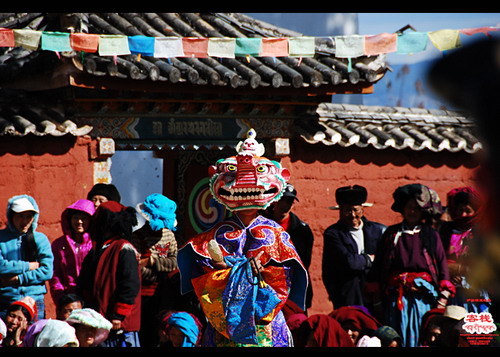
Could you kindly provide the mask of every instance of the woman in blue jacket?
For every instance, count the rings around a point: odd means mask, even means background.
[[[36,301],[39,319],[45,318],[44,297],[47,291],[45,282],[51,278],[53,273],[53,256],[49,240],[45,234],[36,231],[39,214],[39,209],[37,203],[30,195],[18,195],[9,199],[7,209],[7,227],[0,231],[0,317],[2,317],[10,304],[21,299],[26,296],[30,296]]]

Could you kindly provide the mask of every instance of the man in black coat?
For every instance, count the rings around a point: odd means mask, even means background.
[[[329,208],[339,210],[339,220],[325,230],[322,267],[322,278],[330,299],[335,309],[342,306],[358,305],[369,307],[364,295],[364,285],[367,274],[372,266],[378,241],[387,226],[380,223],[369,221],[364,215],[364,208],[372,205],[367,203],[367,189],[359,185],[340,187],[336,192],[336,199],[338,206]]]
[[[314,237],[312,231],[308,224],[300,219],[297,215],[292,212],[295,201],[298,201],[297,192],[293,185],[288,183],[281,199],[270,206],[263,214],[265,216],[280,224],[290,236],[299,256],[307,270],[310,268]],[[312,288],[311,281],[309,281],[306,302],[306,308],[310,308],[312,301]]]

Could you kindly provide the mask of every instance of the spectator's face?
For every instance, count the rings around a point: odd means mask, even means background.
[[[107,197],[100,195],[94,195],[91,199],[91,200],[94,204],[96,210],[99,206],[101,204],[108,201]]]
[[[76,335],[79,342],[79,347],[90,347],[94,344],[97,331],[97,329],[93,327],[84,325],[82,324],[78,324],[75,329]]]
[[[356,330],[353,328],[347,328],[346,331],[349,336],[355,345],[356,345],[357,342],[359,338],[360,332]]]
[[[27,233],[32,224],[34,220],[34,212],[30,211],[26,211],[24,212],[20,212],[18,213],[14,212],[12,216],[12,223],[15,229],[20,233]]]
[[[184,335],[180,329],[179,329],[175,326],[171,326],[168,334],[168,338],[174,347],[182,347],[184,339]]]
[[[274,219],[280,221],[287,217],[293,206],[295,199],[291,197],[282,197],[280,200],[272,204],[270,208]]]
[[[392,348],[398,347],[400,346],[398,341],[397,340],[393,340],[387,347],[392,347],[390,348],[394,347]]]
[[[5,320],[6,325],[8,333],[12,333],[14,332],[25,323],[27,323],[27,319],[26,317],[21,310],[14,310],[16,311],[11,311],[6,315]]]
[[[340,205],[339,210],[340,220],[350,228],[358,228],[361,224],[364,213],[363,207],[360,205]]]
[[[441,330],[438,326],[434,326],[429,330],[427,338],[427,342],[429,346],[436,346],[441,335]]]
[[[67,319],[73,310],[80,309],[82,309],[82,303],[79,301],[74,301],[62,307],[61,308],[58,314],[58,319],[63,321]]]
[[[454,208],[450,210],[450,215],[452,219],[456,219],[461,218],[474,216],[476,213],[476,211],[471,205],[467,204],[458,204],[457,206],[453,207]]]
[[[403,212],[402,213],[405,220],[410,226],[418,225],[421,221],[423,216],[422,214],[422,210],[415,199],[411,199],[407,201],[403,208]]]
[[[82,234],[86,232],[89,226],[91,218],[91,216],[83,212],[76,212],[71,215],[70,222],[71,222],[71,226],[74,232]]]

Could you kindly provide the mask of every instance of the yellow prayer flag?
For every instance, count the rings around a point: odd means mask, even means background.
[[[15,42],[16,46],[19,46],[29,50],[38,50],[42,33],[43,32],[29,29],[14,29],[14,34]]]
[[[434,31],[428,33],[429,39],[438,50],[443,51],[453,49],[461,46],[461,43],[459,34],[459,30],[449,30],[446,29],[442,30]]]

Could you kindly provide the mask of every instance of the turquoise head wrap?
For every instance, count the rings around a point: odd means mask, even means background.
[[[176,216],[175,212],[177,207],[176,203],[165,196],[157,193],[155,193],[148,196],[140,207],[142,212],[147,218],[152,229],[156,231],[166,228],[172,231],[176,231]]]

